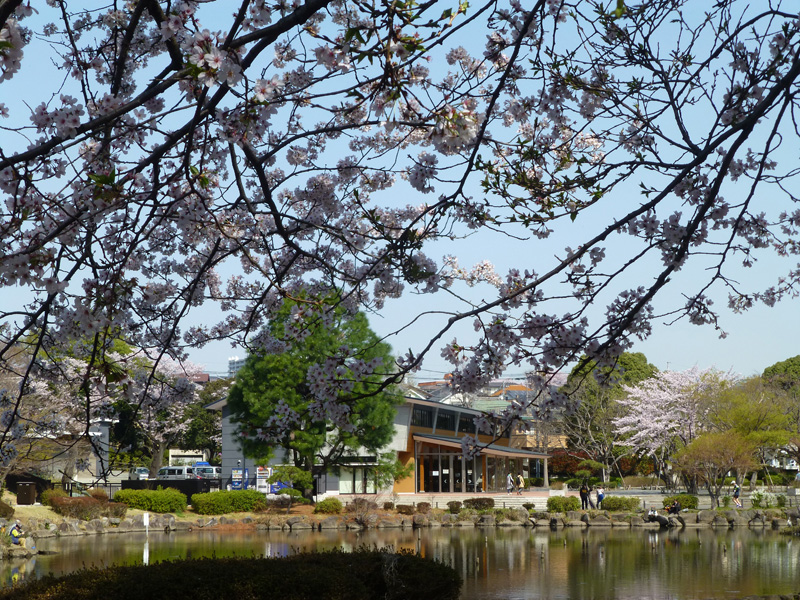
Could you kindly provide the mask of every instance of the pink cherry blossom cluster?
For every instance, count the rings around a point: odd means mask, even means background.
[[[9,18],[0,30],[0,83],[10,79],[19,71],[24,53],[22,49],[26,45],[17,19]],[[23,5],[29,11],[31,10],[30,4]],[[18,11],[23,7],[19,7]]]

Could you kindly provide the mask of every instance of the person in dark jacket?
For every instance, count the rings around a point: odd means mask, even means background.
[[[579,492],[581,503],[581,510],[588,510],[589,496],[589,490],[587,484],[583,483],[580,488]]]
[[[680,503],[676,498],[668,508],[667,506],[667,513],[671,515],[678,515],[680,512],[682,507]]]

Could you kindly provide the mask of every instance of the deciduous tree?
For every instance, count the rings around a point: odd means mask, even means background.
[[[396,381],[439,348],[452,365],[453,385],[472,391],[512,367],[548,375],[582,356],[609,367],[663,315],[723,329],[713,301],[721,296],[736,311],[797,294],[798,270],[791,266],[773,282],[748,284],[746,269],[771,253],[797,255],[800,218],[794,184],[797,173],[797,127],[800,21],[793,1],[691,0],[617,1],[349,2],[338,0],[213,2],[140,0],[93,7],[67,0],[40,3],[6,0],[0,4],[0,195],[0,269],[2,341],[0,360],[26,338],[35,357],[44,345],[92,338],[84,379],[102,377],[105,329],[146,351],[153,371],[166,353],[175,357],[204,344],[226,339],[259,352],[274,351],[256,334],[275,318],[287,296],[321,304],[334,287],[347,311],[376,310],[404,294],[417,292],[441,297],[424,316],[412,311],[392,328],[398,332],[420,323],[418,341],[386,377]],[[465,237],[516,258],[501,272],[484,260],[471,269],[457,262]],[[343,425],[338,379],[330,378],[314,388],[322,419]],[[513,405],[502,415],[502,424],[512,428],[528,407]],[[473,324],[477,335],[459,339],[454,332],[461,323]],[[5,422],[0,445],[13,444],[12,424]],[[501,235],[520,243],[510,251],[501,249]],[[681,292],[657,302],[670,287]],[[16,407],[24,386],[11,393]]]
[[[643,353],[624,353],[613,367],[600,368],[592,361],[581,363],[574,368],[561,391],[569,397],[569,409],[560,421],[563,432],[567,435],[571,450],[587,454],[603,465],[602,476],[605,482],[614,467],[619,472],[616,462],[621,454],[616,444],[618,437],[614,419],[621,416],[621,406],[616,402],[626,394],[622,385],[632,386],[655,375],[659,369],[648,362]]]
[[[673,484],[667,468],[669,460],[681,449],[688,445],[701,434],[709,430],[710,424],[707,417],[709,399],[728,383],[726,376],[718,372],[694,368],[683,372],[663,371],[633,387],[623,386],[627,396],[618,401],[624,410],[624,415],[612,419],[621,438],[620,443],[627,445],[635,452],[641,455],[652,456],[657,466],[657,473],[669,487]],[[692,489],[695,483],[688,481],[687,485]]]
[[[706,488],[711,498],[712,507],[719,506],[719,499],[725,476],[732,472],[739,474],[747,472],[758,464],[754,457],[755,445],[737,432],[708,432],[701,435],[695,439],[687,446],[678,451],[674,458],[674,466],[689,478],[697,477]]]

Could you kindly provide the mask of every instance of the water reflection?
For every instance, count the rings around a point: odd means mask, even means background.
[[[359,532],[329,530],[321,532],[228,532],[221,534],[210,531],[90,536],[39,540],[38,549],[57,552],[25,560],[0,562],[0,580],[5,584],[49,573],[59,574],[94,565],[139,564],[185,557],[242,556],[283,556],[302,550],[324,550],[339,547],[349,550],[362,546],[408,549],[455,566],[464,581],[463,600],[533,598],[606,599],[742,597],[757,594],[788,594],[800,591],[796,574],[800,557],[800,543],[774,532],[692,530],[657,532],[621,529],[548,531],[517,528],[478,529],[455,528],[428,530],[388,530]]]

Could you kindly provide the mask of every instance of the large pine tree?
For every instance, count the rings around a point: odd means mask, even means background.
[[[381,388],[392,365],[391,350],[370,328],[364,313],[347,314],[341,306],[326,306],[317,318],[305,323],[303,331],[292,330],[293,314],[298,310],[308,310],[288,300],[276,320],[271,321],[262,339],[268,340],[273,350],[251,353],[237,376],[228,398],[231,413],[241,435],[245,453],[255,458],[266,459],[275,455],[275,450],[282,447],[286,452],[286,462],[313,473],[348,463],[353,456],[366,453],[376,455],[391,439],[396,406],[403,399],[393,387]],[[339,390],[331,406],[347,406],[346,413],[326,414],[326,398],[318,379],[326,376],[351,381],[346,392]],[[288,335],[297,340],[284,351],[274,351]]]

